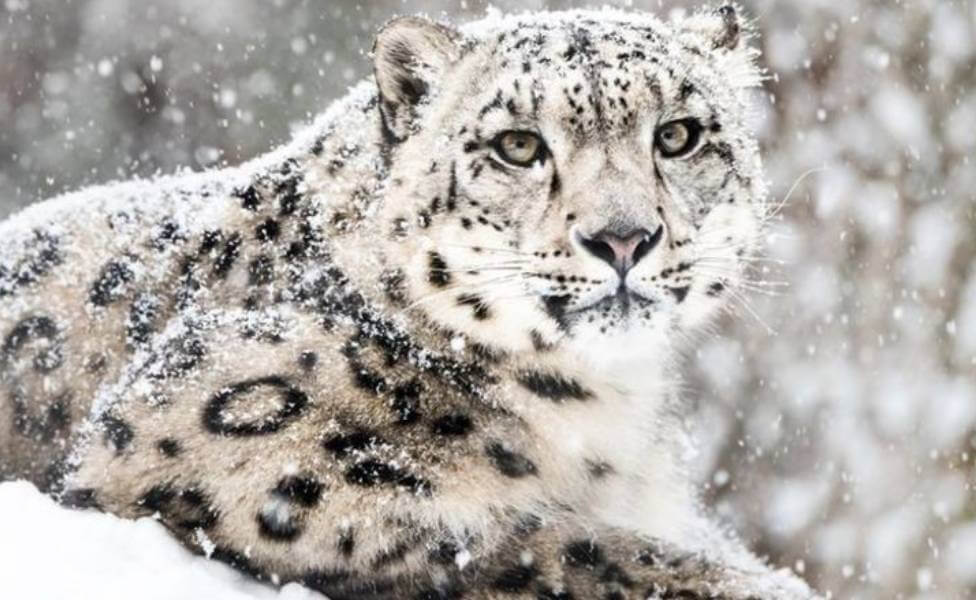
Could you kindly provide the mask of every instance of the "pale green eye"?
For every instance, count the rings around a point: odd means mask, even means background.
[[[505,131],[495,138],[493,145],[500,156],[508,162],[518,166],[528,166],[537,160],[544,160],[545,154],[545,147],[543,141],[537,134],[526,131]]]
[[[697,119],[689,118],[669,122],[660,126],[655,135],[655,144],[664,158],[671,158],[686,154],[696,147],[699,139],[702,127]]]

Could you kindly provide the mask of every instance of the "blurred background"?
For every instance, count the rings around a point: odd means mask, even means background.
[[[749,297],[690,361],[689,386],[703,450],[699,460],[704,497],[758,552],[798,571],[833,598],[976,598],[976,152],[976,0],[742,0],[743,7],[756,19],[769,82],[756,96],[755,126],[761,139],[774,200],[786,201],[768,241],[773,262],[762,278],[790,285],[768,287],[776,293]],[[0,0],[0,218],[36,200],[97,182],[241,162],[284,141],[371,69],[366,54],[376,27],[394,15],[419,12],[460,21],[485,14],[485,1],[410,0],[402,2],[268,0]],[[558,8],[582,5],[574,2],[495,0],[499,10]],[[667,14],[693,3],[667,0],[609,3]]]

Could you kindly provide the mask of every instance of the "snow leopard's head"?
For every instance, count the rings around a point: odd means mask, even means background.
[[[655,342],[677,339],[708,321],[741,286],[762,227],[765,194],[756,142],[746,127],[748,90],[760,81],[742,19],[732,5],[663,22],[647,14],[612,11],[583,11],[489,18],[458,31],[420,18],[396,19],[380,32],[373,52],[385,132],[394,147],[389,188],[381,212],[388,261],[402,268],[409,304],[438,323],[489,347],[512,352],[541,350],[559,346],[606,358],[636,349],[653,357]]]

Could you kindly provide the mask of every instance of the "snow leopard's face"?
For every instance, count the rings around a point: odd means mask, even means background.
[[[570,347],[603,359],[636,351],[653,355],[656,342],[674,339],[708,321],[739,288],[761,229],[764,194],[755,142],[745,128],[746,88],[757,83],[751,54],[741,39],[738,18],[730,8],[665,25],[649,16],[609,12],[577,12],[505,21],[459,36],[437,26],[413,20],[404,32],[386,30],[377,44],[377,72],[389,134],[401,139],[393,167],[393,189],[382,214],[396,243],[388,256],[403,263],[411,303],[438,323],[464,333],[483,345],[509,351]],[[399,57],[411,70],[398,73],[391,67]]]

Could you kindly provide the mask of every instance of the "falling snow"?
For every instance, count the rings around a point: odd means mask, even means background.
[[[865,600],[968,597],[976,581],[976,135],[976,2],[947,0],[827,2],[755,0],[742,3],[756,19],[769,77],[755,116],[774,200],[783,204],[764,263],[767,294],[756,294],[690,360],[688,395],[697,408],[698,438],[704,449],[698,473],[708,504],[778,565],[791,565],[823,592]],[[0,23],[0,217],[43,197],[96,182],[237,163],[280,143],[371,69],[366,51],[377,26],[396,13],[423,12],[458,19],[484,14],[484,1],[410,0],[400,3],[211,0],[147,3],[137,0],[3,0]],[[173,589],[216,598],[313,597],[294,585],[277,592],[245,581],[227,568],[184,552],[153,521],[123,522],[106,515],[63,512],[23,483],[0,485],[0,572],[5,572],[4,597],[129,597]],[[498,9],[563,8],[576,3],[501,0]],[[636,0],[611,4],[662,11],[695,3]],[[72,566],[51,577],[50,563]]]

